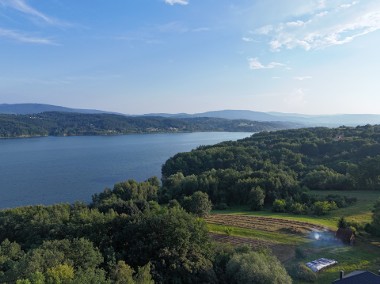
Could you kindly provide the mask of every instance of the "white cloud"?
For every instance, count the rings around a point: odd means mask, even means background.
[[[293,78],[296,80],[301,81],[309,79],[313,79],[312,78],[311,76],[297,76]]]
[[[248,42],[252,42],[254,40],[252,38],[246,37],[242,37],[242,41]]]
[[[279,67],[283,67],[286,65],[278,62],[270,62],[269,64],[265,65],[262,64],[258,59],[259,58],[249,58],[248,60],[249,64],[249,68],[253,70],[266,69],[271,69]]]
[[[51,25],[58,26],[69,26],[69,24],[48,16],[27,4],[24,0],[0,0],[0,5],[4,6],[5,7],[9,7],[25,14],[33,17],[43,21],[44,22]]]
[[[181,5],[185,5],[189,4],[189,1],[187,0],[165,0],[165,4],[166,3],[170,5],[180,4]]]
[[[280,51],[284,49],[288,49],[301,48],[306,50],[321,49],[335,45],[340,45],[348,43],[352,41],[356,38],[376,31],[380,29],[380,1],[375,4],[369,5],[363,4],[357,9],[352,6],[358,6],[363,2],[355,1],[346,2],[339,1],[340,4],[336,4],[332,7],[333,2],[319,1],[313,12],[302,16],[302,18],[273,25],[267,25],[255,30],[255,33],[267,38],[269,46],[272,51]],[[325,10],[321,11],[322,7]]]
[[[287,22],[286,25],[286,26],[291,27],[300,27],[305,25],[306,24],[308,23],[300,20],[296,20],[298,21]]]
[[[274,29],[272,25],[267,25],[262,27],[261,27],[255,30],[254,32],[258,34],[265,35],[266,35],[273,31],[273,29]]]
[[[56,45],[56,43],[49,39],[45,38],[40,38],[27,35],[14,31],[0,28],[0,37],[2,37],[10,39],[21,42],[33,44],[52,45]]]
[[[352,1],[354,2],[343,4],[342,3],[339,7],[344,9],[349,8],[354,5],[358,4],[360,2],[356,1]]]

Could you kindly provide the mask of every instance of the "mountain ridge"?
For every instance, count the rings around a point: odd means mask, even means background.
[[[288,122],[302,124],[306,127],[309,126],[324,126],[331,127],[344,125],[351,126],[371,124],[380,124],[380,114],[342,114],[320,115],[312,115],[293,113],[271,112],[264,112],[248,110],[234,110],[230,109],[210,111],[191,114],[185,113],[150,113],[138,115],[133,115],[93,109],[79,109],[53,105],[45,104],[23,103],[25,104],[0,104],[0,114],[33,114],[52,111],[78,113],[91,114],[99,114],[103,113],[110,114],[115,114],[134,117],[153,117],[180,118],[192,118],[203,117],[220,118],[233,120],[238,119],[242,119],[261,122]]]

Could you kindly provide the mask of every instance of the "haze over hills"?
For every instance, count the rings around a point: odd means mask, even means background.
[[[22,104],[0,104],[0,114],[33,114],[45,112],[50,112],[54,111],[59,112],[67,112],[86,113],[90,114],[101,113],[111,113],[109,112],[91,109],[77,109],[58,106],[46,104],[28,103],[24,103]]]
[[[238,119],[242,119],[263,122],[271,122],[275,121],[280,122],[288,122],[295,123],[299,125],[310,126],[328,126],[330,127],[344,125],[351,126],[371,124],[380,124],[380,115],[376,114],[346,114],[324,115],[311,115],[291,113],[271,112],[263,112],[247,110],[219,110],[192,114],[182,113],[173,114],[167,113],[152,113],[141,115],[137,115],[117,114],[128,116],[160,117],[173,118],[190,118],[205,117],[229,119],[233,120]],[[0,113],[5,114],[31,114],[56,111],[61,112],[82,113],[86,114],[115,113],[111,112],[91,109],[78,109],[52,105],[44,104],[39,104],[28,103],[24,104],[0,104]]]

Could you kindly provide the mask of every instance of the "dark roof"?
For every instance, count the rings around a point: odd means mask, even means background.
[[[343,277],[343,279],[338,279],[331,283],[336,284],[380,284],[380,276],[368,271],[355,271],[353,272],[348,274]]]

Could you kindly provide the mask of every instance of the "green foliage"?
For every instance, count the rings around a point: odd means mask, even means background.
[[[292,280],[278,259],[267,252],[262,251],[260,252],[250,252],[238,254],[239,253],[234,254],[228,262],[226,266],[226,273],[230,283],[243,284],[255,283],[256,284],[264,284],[268,283],[281,284],[292,283]]]
[[[274,211],[278,210],[303,214],[309,212],[315,214],[324,214],[333,208],[333,201],[339,209],[350,206],[356,201],[342,196],[330,196],[325,199],[313,199],[310,195],[306,201],[303,195],[308,189],[315,190],[353,190],[376,189],[380,188],[380,126],[361,126],[363,127],[314,128],[257,133],[251,137],[234,142],[225,142],[212,146],[202,146],[190,152],[177,154],[167,161],[162,167],[163,183],[163,188],[161,196],[167,196],[167,201],[174,198],[178,200],[197,191],[202,191],[207,193],[214,204],[226,203],[230,206],[243,205],[249,205],[251,189],[259,187],[264,191],[265,196],[264,203],[271,206],[275,200],[287,200],[286,210],[275,207]],[[316,202],[331,202],[328,210],[320,204],[312,205]]]
[[[257,122],[246,120],[231,120],[219,118],[176,118],[154,117],[129,117],[121,115],[111,114],[91,114],[60,112],[46,112],[42,113],[29,115],[20,115],[0,114],[0,137],[9,137],[56,136],[91,135],[112,135],[132,133],[182,132],[209,131],[223,131],[254,132],[269,130],[283,129],[289,127],[289,124],[277,122]]]
[[[313,212],[314,214],[319,216],[322,215],[326,215],[328,212],[337,208],[335,202],[323,201],[318,201],[313,204]]]
[[[251,210],[260,210],[263,208],[264,204],[265,194],[263,190],[258,186],[257,188],[251,189],[251,190],[248,196],[248,204]]]
[[[125,260],[134,267],[142,266],[150,261],[153,268],[152,273],[158,282],[165,280],[169,283],[174,282],[196,283],[199,279],[200,275],[211,269],[212,265],[210,259],[212,251],[206,226],[203,220],[195,218],[181,209],[175,208],[164,210],[159,213],[146,215],[143,219],[136,219],[130,223],[118,224],[119,233],[114,241],[122,246],[119,250],[125,250]],[[129,243],[127,247],[123,247],[125,243]]]
[[[375,204],[374,206],[372,218],[372,221],[370,225],[370,232],[377,236],[380,236],[380,198]]]
[[[151,272],[151,265],[149,262],[148,264],[142,267],[138,267],[138,269],[135,278],[134,276],[135,282],[137,284],[154,284],[154,282],[150,272]]]
[[[317,277],[315,273],[303,263],[299,263],[294,265],[289,269],[289,273],[292,278],[295,279],[306,282],[315,282],[317,279]]]
[[[337,227],[340,228],[348,228],[349,226],[348,222],[347,221],[344,217],[341,217],[338,221]]]
[[[212,204],[208,197],[207,193],[204,193],[200,191],[198,191],[189,197],[185,197],[182,203],[183,208],[187,211],[194,214],[199,217],[203,217],[207,216],[210,212],[212,208]]]
[[[119,261],[114,269],[113,269],[111,277],[114,283],[119,284],[133,284],[135,283],[133,278],[134,270],[128,265],[123,261]]]
[[[67,264],[61,264],[54,267],[48,268],[46,272],[46,274],[47,284],[67,284],[71,283],[74,277],[74,268],[71,266]]]
[[[287,205],[285,200],[283,199],[277,199],[273,202],[272,209],[275,212],[286,212],[286,209]]]

